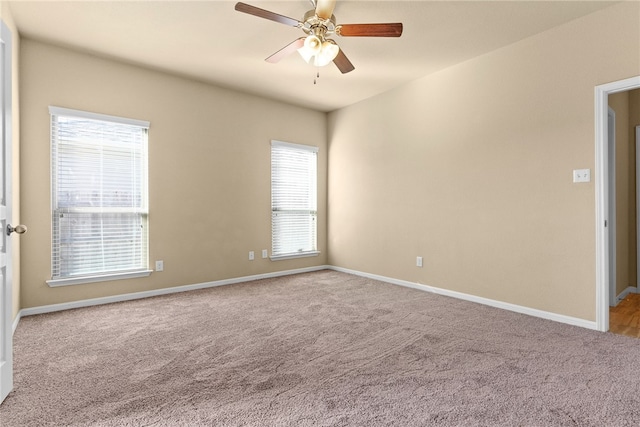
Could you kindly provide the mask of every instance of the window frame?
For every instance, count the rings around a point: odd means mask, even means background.
[[[318,165],[318,156],[319,148],[315,146],[298,144],[275,140],[272,140],[270,149],[271,159],[271,175],[270,179],[271,195],[271,254],[270,259],[274,261],[291,259],[317,256],[321,254],[318,248]],[[310,250],[295,252],[287,252],[279,253],[274,250],[274,214],[277,210],[274,210],[274,161],[273,150],[275,147],[284,148],[301,151],[313,154],[315,159],[315,175],[313,182],[315,185],[313,192],[315,199],[310,212],[314,212],[315,217],[314,222],[315,229],[313,233],[313,246]]]
[[[149,276],[152,272],[149,266],[149,211],[148,202],[149,198],[148,179],[148,136],[144,141],[142,149],[142,195],[143,199],[141,208],[131,208],[131,211],[140,214],[143,223],[146,228],[144,235],[146,240],[142,260],[144,265],[139,268],[103,271],[99,272],[57,277],[53,277],[55,260],[59,250],[55,246],[54,216],[59,207],[55,191],[58,181],[57,169],[54,163],[54,136],[50,128],[50,141],[51,187],[50,191],[51,199],[50,211],[51,217],[51,279],[46,281],[48,286],[53,287],[136,278]],[[50,106],[49,111],[51,119],[51,126],[53,126],[54,117],[66,117],[81,118],[105,122],[135,126],[145,129],[148,135],[149,125],[148,121],[139,120],[59,107]]]

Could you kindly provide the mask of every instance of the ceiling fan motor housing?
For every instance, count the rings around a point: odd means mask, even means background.
[[[336,19],[333,14],[330,19],[323,19],[317,16],[314,9],[309,11],[304,14],[304,21],[301,26],[302,30],[309,35],[315,35],[322,39],[330,35],[335,34],[336,30]]]

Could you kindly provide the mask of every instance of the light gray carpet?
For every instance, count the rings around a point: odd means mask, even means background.
[[[0,408],[0,423],[3,427],[24,426],[416,426],[424,425],[469,426],[640,426],[640,340],[586,330],[332,271],[312,273],[78,310],[22,318],[15,336],[15,389]]]

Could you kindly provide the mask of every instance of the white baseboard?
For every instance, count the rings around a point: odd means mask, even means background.
[[[23,310],[20,310],[16,316],[16,317],[13,322],[12,327],[12,335],[15,334],[16,329],[23,314],[22,313]]]
[[[638,288],[636,287],[629,286],[619,294],[616,298],[616,304],[621,301],[625,298],[630,294],[634,293],[638,293]]]
[[[397,279],[352,270],[339,267],[331,266],[327,268],[337,271],[356,275],[393,284],[451,297],[523,314],[589,329],[597,330],[597,326],[596,322],[531,308],[481,297],[463,293]]]
[[[26,316],[119,302],[189,291],[265,279],[328,269],[368,278],[392,284],[424,291],[490,306],[501,309],[589,329],[597,330],[596,322],[563,315],[490,299],[422,284],[387,277],[334,266],[324,265],[313,267],[269,273],[241,277],[209,282],[120,295],[76,301],[72,302],[27,308],[21,309],[13,323],[14,334],[21,317]],[[629,293],[637,291],[637,288],[630,287],[623,291]]]
[[[272,278],[321,270],[328,269],[328,265],[319,266],[261,274],[221,280],[196,284],[179,286],[148,291],[139,292],[70,302],[27,308],[22,309],[14,322],[14,332],[20,318],[25,316],[48,313],[66,310],[126,301],[176,293],[208,288],[240,283],[269,278]]]

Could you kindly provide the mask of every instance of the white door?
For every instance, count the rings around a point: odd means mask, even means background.
[[[5,24],[0,21],[0,172],[0,404],[13,388],[12,337],[12,320],[13,316],[11,266],[11,250],[10,239],[6,231],[11,217],[11,189],[10,185],[11,177],[11,35]]]

